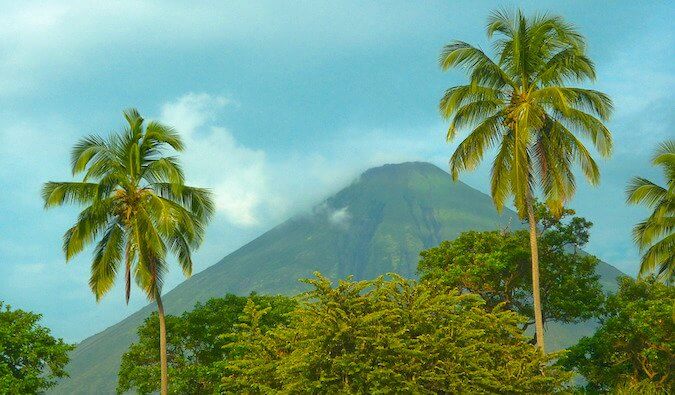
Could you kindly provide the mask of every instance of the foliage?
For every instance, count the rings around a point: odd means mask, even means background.
[[[628,202],[632,204],[644,204],[654,210],[649,217],[635,226],[633,231],[634,239],[643,254],[639,273],[643,275],[655,271],[664,279],[671,280],[675,277],[675,146],[675,140],[668,140],[659,146],[652,160],[653,165],[662,167],[666,181],[666,187],[660,186],[644,178],[636,177],[632,179],[627,189]]]
[[[9,306],[0,301],[0,393],[7,394],[30,394],[39,393],[55,385],[55,379],[68,376],[64,368],[68,361],[68,353],[74,346],[64,343],[62,339],[57,339],[52,336],[49,329],[38,324],[42,315],[20,310],[12,310]]]
[[[476,295],[460,293],[438,285],[418,284],[395,275],[370,281],[339,281],[335,287],[325,278],[317,274],[317,278],[305,281],[314,287],[306,296],[306,302],[293,312],[290,324],[267,331],[261,330],[260,323],[269,311],[250,302],[245,309],[246,319],[230,348],[233,354],[222,366],[224,374],[221,392],[236,393],[440,393],[549,392],[558,388],[569,376],[548,364],[549,358],[542,355],[537,348],[527,343],[519,327],[524,319],[512,311],[484,310],[482,299]]]
[[[469,84],[449,88],[440,102],[440,112],[451,121],[447,135],[448,140],[453,140],[462,129],[470,129],[469,135],[459,144],[450,161],[451,174],[456,180],[460,172],[475,169],[487,151],[496,148],[497,152],[492,168],[491,193],[497,208],[501,210],[509,197],[513,196],[519,213],[524,219],[528,202],[537,186],[541,188],[547,205],[557,215],[574,194],[576,185],[572,167],[577,163],[591,185],[599,182],[598,166],[587,149],[578,137],[588,138],[602,156],[609,156],[612,150],[611,132],[602,123],[610,117],[612,103],[608,96],[598,91],[569,86],[570,81],[578,83],[595,79],[594,63],[587,57],[584,38],[568,23],[560,17],[543,14],[528,18],[519,10],[515,15],[502,11],[491,13],[486,30],[489,38],[498,37],[494,42],[496,61],[480,49],[462,41],[453,41],[443,49],[439,60],[442,70],[458,67],[467,69],[470,79]]]
[[[121,133],[111,134],[107,139],[94,135],[83,138],[73,148],[71,158],[73,175],[84,174],[81,182],[47,182],[42,193],[46,208],[72,203],[86,206],[81,212],[77,221],[64,235],[63,250],[68,261],[100,236],[94,251],[89,284],[97,300],[110,290],[122,263],[126,281],[126,299],[129,300],[131,274],[150,299],[154,299],[161,289],[163,274],[166,270],[166,257],[169,250],[176,255],[185,275],[190,275],[192,270],[191,250],[199,246],[202,240],[205,227],[214,210],[211,194],[207,190],[186,186],[182,170],[176,157],[166,155],[167,150],[182,151],[184,147],[179,135],[171,128],[156,122],[144,124],[144,120],[135,109],[123,112],[129,126]]]
[[[620,281],[619,291],[608,298],[604,315],[601,320],[602,325],[593,336],[582,338],[559,363],[583,375],[588,382],[589,389],[601,391],[632,388],[654,387],[664,391],[675,390],[675,337],[675,288],[657,281],[652,277],[640,280],[623,277]]]
[[[447,286],[478,294],[486,301],[488,310],[501,304],[505,307],[529,318],[529,325],[533,317],[531,299],[532,287],[530,266],[530,248],[528,231],[513,231],[464,232],[453,241],[444,241],[439,246],[421,252],[421,259],[418,267],[422,280],[440,282]],[[544,320],[571,323],[584,321],[596,315],[605,299],[595,270],[599,260],[595,257],[587,254],[580,250],[588,241],[591,223],[582,218],[574,217],[574,210],[564,209],[561,218],[556,218],[544,205],[537,205],[540,233],[539,242],[542,278],[541,287]]]
[[[296,303],[293,299],[281,296],[262,296],[252,295],[249,299],[229,294],[223,298],[214,298],[203,304],[198,303],[192,311],[183,313],[180,317],[168,315],[166,319],[167,331],[167,348],[169,372],[171,379],[168,392],[178,394],[212,394],[220,381],[220,373],[214,369],[214,364],[229,357],[229,351],[223,347],[229,341],[220,335],[233,332],[248,300],[253,300],[257,305],[270,310],[260,325],[264,328],[273,327],[280,323],[287,323],[287,313],[295,307]],[[117,393],[134,390],[141,394],[148,394],[158,391],[160,386],[159,355],[159,335],[157,331],[158,317],[154,313],[138,329],[138,341],[123,355],[118,378]]]

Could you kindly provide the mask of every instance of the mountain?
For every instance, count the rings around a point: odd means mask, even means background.
[[[230,293],[245,295],[251,292],[295,294],[304,288],[298,279],[310,277],[315,270],[333,279],[353,275],[357,279],[374,277],[387,272],[396,272],[406,276],[414,277],[419,252],[467,230],[485,230],[508,227],[519,228],[523,226],[514,212],[507,210],[500,216],[496,213],[490,197],[460,182],[453,182],[447,173],[429,163],[414,162],[381,166],[368,170],[350,185],[318,205],[309,213],[292,218],[272,229],[176,287],[165,295],[164,302],[168,314],[178,314],[193,307],[196,302]],[[114,393],[119,362],[122,354],[135,339],[136,329],[156,307],[149,305],[117,324],[81,342],[71,356],[71,361],[67,368],[71,377],[52,389],[51,393],[65,394]],[[562,347],[593,330],[593,323],[552,327],[547,336],[552,347]],[[598,270],[606,287],[615,287],[615,278],[622,273],[608,264],[601,264]]]

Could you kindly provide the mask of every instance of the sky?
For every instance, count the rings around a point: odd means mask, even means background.
[[[66,341],[79,341],[113,324],[148,303],[136,289],[128,306],[119,285],[97,304],[88,287],[90,250],[66,264],[61,249],[61,237],[77,216],[77,207],[44,210],[39,192],[44,181],[70,181],[69,150],[81,136],[114,132],[123,126],[122,110],[134,106],[148,119],[159,120],[179,129],[188,147],[182,159],[190,184],[213,188],[218,212],[196,257],[195,273],[287,218],[312,206],[341,188],[368,167],[412,160],[429,161],[444,169],[456,143],[445,143],[446,122],[438,115],[437,104],[444,90],[466,80],[462,71],[441,72],[436,62],[442,46],[455,38],[490,49],[484,28],[489,11],[502,7],[563,15],[587,37],[589,54],[597,66],[597,80],[590,86],[611,95],[617,109],[608,125],[614,136],[615,150],[611,160],[600,160],[602,183],[595,189],[580,181],[578,193],[570,206],[595,224],[587,250],[629,274],[635,274],[639,257],[630,235],[632,225],[648,214],[644,208],[625,206],[624,188],[631,176],[640,175],[662,183],[661,175],[648,162],[656,143],[675,136],[675,44],[671,24],[675,17],[675,6],[668,1],[556,2],[363,1],[175,2],[145,1],[91,2],[0,2],[0,176],[0,299],[12,306],[44,314],[41,322]],[[461,180],[482,191],[489,191],[487,165],[461,176]],[[184,280],[179,270],[170,271],[166,291]]]

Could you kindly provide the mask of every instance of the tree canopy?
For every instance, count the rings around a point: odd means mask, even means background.
[[[459,290],[479,294],[486,302],[486,308],[492,308],[500,304],[529,318],[527,324],[532,324],[533,314],[531,302],[532,287],[530,266],[530,248],[528,231],[505,231],[464,232],[456,240],[442,242],[439,246],[421,252],[421,258],[418,267],[422,280],[435,281]],[[595,270],[599,259],[580,250],[588,241],[591,223],[582,218],[574,216],[574,210],[564,209],[561,217],[555,217],[544,205],[537,205],[540,234],[540,256],[542,279],[541,288],[544,321],[555,321],[565,323],[575,323],[589,319],[597,314],[604,300],[604,295]]]
[[[32,394],[39,393],[53,386],[56,379],[68,376],[64,368],[69,359],[68,354],[74,347],[52,336],[49,329],[39,324],[41,315],[21,310],[14,310],[9,306],[0,301],[0,393],[7,394]]]
[[[192,311],[186,312],[179,316],[168,315],[166,319],[168,368],[171,379],[168,392],[175,394],[210,394],[217,388],[221,375],[214,365],[229,357],[229,350],[223,347],[230,341],[225,335],[235,331],[247,302],[250,299],[262,308],[270,308],[260,325],[264,328],[273,327],[280,323],[287,323],[287,313],[296,306],[296,302],[291,298],[280,296],[263,296],[253,295],[249,298],[233,295],[228,295],[222,298],[214,298],[202,304],[198,303]],[[138,329],[139,338],[122,357],[118,379],[117,392],[122,393],[131,390],[141,394],[148,394],[158,391],[160,387],[159,352],[159,334],[156,329],[158,322],[158,314],[152,314]]]
[[[595,391],[609,391],[619,388],[638,388],[648,382],[661,391],[666,392],[675,390],[675,313],[675,287],[658,282],[652,277],[640,281],[625,277],[620,280],[619,291],[608,298],[600,327],[593,336],[582,338],[559,363],[564,366],[577,372],[584,376],[588,382],[588,389]]]
[[[63,249],[68,261],[98,238],[91,267],[90,288],[98,300],[111,289],[121,268],[125,275],[126,297],[128,302],[132,276],[151,301],[160,293],[164,274],[167,270],[166,259],[169,252],[174,252],[185,275],[189,276],[192,272],[191,251],[199,246],[203,238],[205,227],[214,211],[214,204],[209,190],[185,185],[184,174],[176,156],[166,155],[169,150],[181,151],[185,148],[179,134],[172,128],[157,122],[145,122],[136,109],[123,112],[128,125],[121,133],[114,133],[106,138],[94,135],[83,138],[73,148],[71,158],[73,176],[83,174],[82,181],[68,182],[47,182],[42,191],[45,209],[72,203],[84,206],[75,224],[64,234]]]
[[[491,13],[486,28],[487,37],[492,39],[496,52],[494,60],[481,49],[465,42],[456,40],[445,46],[438,60],[442,69],[465,68],[469,75],[469,84],[450,87],[439,103],[441,114],[451,120],[447,135],[447,140],[454,140],[462,130],[469,130],[468,136],[460,143],[450,160],[451,175],[456,179],[461,171],[474,169],[481,161],[485,153],[494,148],[496,153],[491,176],[491,193],[497,208],[501,210],[509,197],[514,197],[517,210],[524,219],[527,208],[527,200],[532,197],[535,188],[540,187],[547,205],[557,214],[575,193],[576,185],[572,167],[577,163],[590,183],[597,184],[600,176],[598,166],[580,138],[587,139],[602,156],[609,156],[612,150],[612,135],[604,124],[611,114],[613,102],[602,92],[570,85],[596,79],[593,61],[587,56],[585,39],[572,25],[559,16],[542,14],[526,17],[520,10],[514,13],[499,10]]]
[[[550,359],[534,346],[527,343],[519,327],[525,319],[512,311],[497,309],[485,309],[481,298],[473,294],[463,294],[436,284],[419,284],[394,275],[369,281],[341,280],[335,285],[318,274],[315,279],[306,281],[314,288],[305,295],[305,302],[292,312],[290,324],[263,332],[260,323],[270,311],[251,302],[246,306],[244,323],[233,338],[230,357],[224,361],[221,391],[237,393],[365,393],[539,393],[555,391],[568,378],[567,374],[548,363]]]

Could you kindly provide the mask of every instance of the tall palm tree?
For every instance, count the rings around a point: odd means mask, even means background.
[[[520,10],[514,14],[498,10],[489,17],[487,35],[493,42],[497,58],[493,59],[480,49],[464,42],[455,41],[444,47],[439,60],[442,70],[461,66],[468,70],[470,83],[448,89],[440,102],[441,113],[450,123],[446,140],[453,140],[461,129],[470,129],[469,135],[459,144],[450,161],[451,176],[456,180],[460,172],[475,169],[487,150],[496,149],[491,171],[491,195],[499,212],[511,196],[521,218],[527,218],[530,228],[533,298],[537,344],[544,351],[542,310],[539,288],[539,271],[536,221],[533,203],[537,189],[541,190],[546,203],[553,213],[560,214],[564,204],[570,200],[575,191],[574,166],[578,164],[591,185],[599,182],[598,166],[579,137],[587,137],[602,156],[609,156],[612,148],[611,133],[602,122],[610,116],[612,102],[603,92],[568,86],[569,83],[595,79],[593,62],[585,55],[585,39],[559,16],[539,15],[527,19]]]
[[[660,186],[644,178],[636,177],[631,180],[627,189],[628,200],[629,204],[644,204],[653,209],[649,217],[635,226],[633,232],[635,242],[644,253],[641,260],[640,275],[646,274],[655,271],[663,278],[671,282],[675,275],[675,140],[669,140],[659,145],[652,160],[653,165],[662,167],[666,181],[666,187]]]
[[[190,277],[192,270],[191,251],[201,245],[206,225],[213,213],[214,206],[210,192],[204,189],[185,186],[183,173],[176,157],[166,155],[167,150],[182,151],[184,147],[179,135],[171,128],[156,122],[144,124],[144,120],[134,108],[123,112],[128,125],[122,132],[104,138],[94,135],[82,139],[74,147],[71,158],[73,175],[84,174],[81,182],[47,182],[42,193],[46,208],[74,203],[84,207],[74,225],[64,234],[63,249],[68,261],[98,238],[93,255],[89,285],[98,302],[112,287],[121,268],[124,272],[127,304],[130,296],[131,276],[151,301],[156,301],[159,315],[160,333],[161,393],[166,394],[168,389],[165,316],[161,296],[163,276],[167,269],[167,254],[175,254],[184,274]]]

